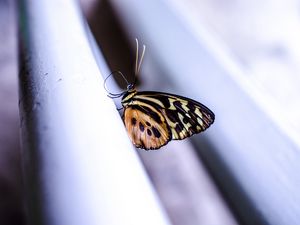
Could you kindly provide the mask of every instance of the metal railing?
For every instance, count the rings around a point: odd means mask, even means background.
[[[176,90],[176,94],[182,94],[197,99],[212,108],[216,115],[215,124],[201,137],[193,137],[194,145],[215,178],[221,190],[235,212],[235,214],[243,224],[298,224],[300,217],[300,194],[299,190],[300,172],[300,163],[299,146],[287,134],[283,133],[266,112],[260,105],[260,100],[255,94],[255,89],[248,84],[242,72],[234,61],[222,46],[204,30],[192,30],[172,8],[170,1],[146,1],[131,0],[121,1],[113,0],[111,1],[130,37],[139,37],[146,45],[151,46],[147,57],[157,69],[148,65],[144,66],[144,78],[152,77],[151,83],[144,84],[144,88],[159,90],[165,89],[166,85],[170,89]]]
[[[169,224],[168,220],[134,150],[127,136],[121,119],[112,100],[108,98],[103,88],[103,80],[89,41],[86,25],[76,1],[70,0],[21,0],[20,5],[20,29],[23,51],[22,65],[23,69],[20,74],[20,109],[22,140],[22,156],[24,164],[24,176],[26,203],[29,224],[71,225],[93,225],[106,224],[113,225],[128,224],[132,225],[145,224]],[[100,63],[105,68],[105,61]],[[103,59],[98,57],[98,63]]]

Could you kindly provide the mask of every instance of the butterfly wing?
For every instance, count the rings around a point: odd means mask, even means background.
[[[125,107],[124,112],[124,122],[128,133],[131,140],[135,145],[136,147],[146,149],[146,150],[151,149],[157,149],[166,144],[171,140],[171,133],[169,128],[164,117],[155,109],[148,105],[142,104],[136,104]]]
[[[166,93],[158,92],[152,92],[139,92],[132,98],[132,103],[142,105],[149,105],[153,108],[160,112],[164,118],[171,133],[172,139],[176,140],[180,140],[206,130],[214,121],[215,117],[212,111],[202,104],[194,100],[181,96]]]

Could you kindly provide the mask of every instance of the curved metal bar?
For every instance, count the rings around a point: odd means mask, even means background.
[[[24,170],[25,193],[27,198],[28,224],[39,225],[45,224],[50,225],[112,225],[169,224],[157,198],[132,145],[127,136],[123,124],[112,100],[107,97],[102,85],[103,81],[87,37],[85,24],[75,0],[22,0],[20,6],[20,23],[25,62],[23,71],[20,75],[20,108]]]

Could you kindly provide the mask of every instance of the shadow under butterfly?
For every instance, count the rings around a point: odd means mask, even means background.
[[[123,120],[129,136],[132,142],[136,147],[148,150],[155,150],[165,145],[172,140],[181,140],[206,130],[214,121],[215,117],[214,113],[206,106],[194,100],[181,96],[162,92],[146,91],[138,92],[135,87],[137,75],[139,72],[146,48],[144,44],[140,61],[139,58],[138,40],[136,40],[135,82],[129,83],[123,74],[119,71],[115,71],[121,75],[127,84],[127,89],[121,93],[115,94],[108,91],[105,85],[107,80],[114,72],[107,77],[104,82],[104,88],[109,94],[109,98],[117,98],[122,97],[121,103],[124,109],[123,116]]]

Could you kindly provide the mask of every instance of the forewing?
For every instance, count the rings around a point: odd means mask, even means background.
[[[134,105],[124,108],[124,121],[129,137],[136,147],[146,149],[146,150],[153,149],[157,149],[166,144],[171,140],[171,133],[169,128],[166,122],[164,117],[157,111],[150,106],[144,105]]]
[[[158,92],[139,92],[134,98],[141,102],[150,104],[150,101],[153,107],[154,107],[162,113],[171,132],[172,139],[176,140],[181,139],[192,136],[192,135],[203,131],[207,129],[214,121],[214,113],[204,105],[194,100],[181,96]]]

